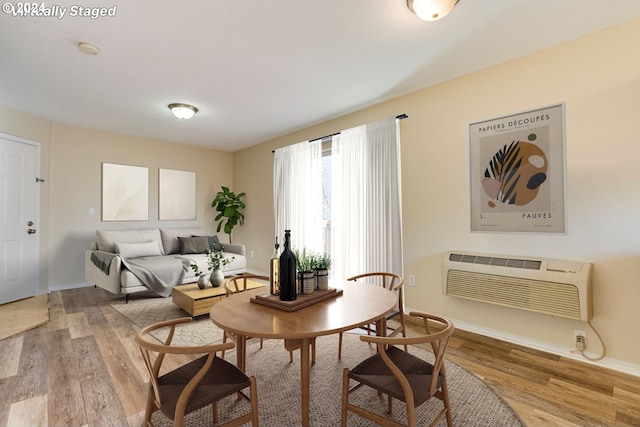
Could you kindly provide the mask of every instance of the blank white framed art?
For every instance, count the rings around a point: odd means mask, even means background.
[[[102,221],[148,221],[148,185],[149,181],[148,174],[148,168],[144,167],[114,164],[106,163],[102,163]]]
[[[196,172],[167,169],[159,169],[159,220],[196,220]]]

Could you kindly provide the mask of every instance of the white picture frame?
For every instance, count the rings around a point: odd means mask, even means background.
[[[196,173],[191,171],[185,171],[161,168],[159,171],[159,220],[195,220],[197,215],[196,204]]]
[[[149,214],[149,199],[148,187],[149,183],[148,172],[148,168],[144,167],[106,163],[102,163],[102,221],[147,221]]]

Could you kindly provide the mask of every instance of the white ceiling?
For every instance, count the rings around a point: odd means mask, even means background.
[[[430,23],[419,20],[406,6],[405,0],[131,0],[117,3],[116,16],[94,19],[70,15],[71,8],[62,19],[50,17],[23,17],[0,13],[0,104],[63,124],[234,151],[430,86],[633,19],[640,17],[640,0],[462,0],[444,20]],[[189,102],[201,110],[192,120],[184,121],[172,117],[166,105],[173,102]],[[57,1],[42,4],[104,6],[113,6],[114,1]],[[81,41],[97,45],[101,50],[98,56],[84,55],[76,46]]]

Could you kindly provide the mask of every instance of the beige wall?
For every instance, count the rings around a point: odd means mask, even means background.
[[[94,238],[96,229],[116,229],[170,227],[205,227],[214,232],[214,211],[211,207],[211,202],[222,184],[232,187],[233,169],[232,153],[61,125],[3,107],[0,110],[0,132],[27,138],[43,143],[41,176],[46,179],[41,188],[41,271],[42,289],[57,289],[84,284],[84,253]],[[148,167],[149,171],[149,221],[101,222],[101,164],[104,162]],[[158,221],[158,168],[195,171],[197,179],[197,221]],[[95,216],[88,216],[89,207],[95,210]]]
[[[407,307],[450,316],[464,327],[568,355],[573,346],[573,329],[588,329],[587,348],[594,355],[601,353],[601,347],[593,331],[584,323],[444,296],[441,291],[441,261],[446,250],[457,250],[537,256],[593,262],[593,323],[606,342],[608,359],[601,363],[640,374],[640,344],[634,339],[640,319],[640,228],[637,221],[640,208],[640,177],[637,123],[640,116],[640,57],[635,53],[640,35],[640,19],[629,23],[381,104],[234,154],[234,182],[237,190],[247,192],[246,223],[238,235],[257,256],[248,262],[251,268],[266,270],[268,258],[273,249],[272,149],[328,134],[385,117],[406,113],[410,118],[401,121],[405,275],[415,275],[416,287],[406,287]],[[468,155],[468,123],[552,104],[566,102],[567,198],[568,232],[563,235],[469,233]]]
[[[77,273],[84,270],[84,260],[80,257],[69,258],[68,253],[81,253],[92,239],[96,229],[113,229],[165,227],[184,227],[201,226],[213,229],[213,211],[211,201],[221,185],[232,185],[232,154],[213,150],[66,126],[53,123],[51,133],[51,195],[49,220],[51,225],[51,261],[50,286],[85,280]],[[115,222],[101,222],[101,162],[143,166],[149,168],[149,221]],[[197,221],[158,221],[158,172],[159,168],[173,169],[196,172],[197,186]],[[87,216],[88,208],[95,208],[95,216]]]

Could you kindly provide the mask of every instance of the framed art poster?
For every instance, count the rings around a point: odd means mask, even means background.
[[[132,166],[106,163],[102,163],[102,221],[132,221],[139,220],[144,221],[148,220],[148,168],[144,167]]]
[[[565,154],[564,103],[538,109],[473,123],[469,125],[471,232],[508,232],[565,233]]]
[[[196,220],[196,172],[165,169],[159,169],[159,220]]]

